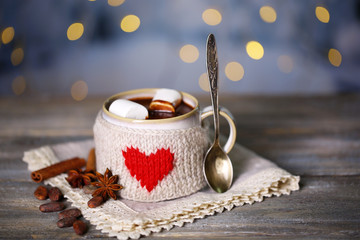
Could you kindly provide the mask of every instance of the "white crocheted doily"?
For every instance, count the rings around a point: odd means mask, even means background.
[[[49,179],[44,183],[59,187],[66,198],[72,202],[72,206],[79,208],[86,219],[98,229],[110,236],[115,236],[119,239],[136,239],[142,236],[147,236],[153,232],[158,232],[164,229],[169,230],[176,225],[180,227],[185,223],[190,223],[197,219],[219,212],[232,209],[233,207],[262,201],[264,197],[279,196],[299,189],[299,176],[294,176],[268,161],[236,143],[230,154],[234,169],[234,181],[230,190],[222,194],[218,194],[207,188],[189,196],[172,200],[154,203],[143,203],[122,199],[114,201],[110,200],[98,208],[88,208],[87,203],[91,196],[83,193],[82,189],[72,189],[65,179],[66,174],[62,174],[56,177]],[[33,171],[50,165],[56,162],[76,156],[86,158],[89,151],[94,145],[93,140],[73,142],[50,146],[46,146],[25,152],[23,161],[28,163],[28,170]]]

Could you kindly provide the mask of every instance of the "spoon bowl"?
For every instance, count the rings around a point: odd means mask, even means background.
[[[218,89],[217,85],[218,77],[218,65],[217,52],[215,38],[213,34],[209,34],[207,41],[207,67],[210,86],[211,99],[213,108],[214,122],[214,129],[215,131],[214,142],[211,147],[206,154],[204,159],[203,170],[205,178],[209,186],[215,191],[219,193],[226,192],[230,187],[232,183],[233,177],[233,169],[231,161],[228,156],[221,147],[219,143],[219,119],[218,96]]]
[[[205,158],[204,167],[205,177],[208,184],[213,190],[219,193],[226,192],[230,187],[232,182],[233,176],[233,169],[231,161],[226,153],[222,149],[219,145],[213,145],[206,154]]]

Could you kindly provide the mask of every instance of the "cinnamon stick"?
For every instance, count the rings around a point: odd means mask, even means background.
[[[76,157],[71,159],[62,161],[39,170],[32,172],[31,175],[32,180],[38,183],[42,181],[73,169],[77,169],[83,167],[86,163],[85,159],[84,159]]]
[[[96,170],[96,161],[95,148],[92,148],[89,153],[86,166],[86,170],[85,170],[86,172],[93,171],[95,172]]]

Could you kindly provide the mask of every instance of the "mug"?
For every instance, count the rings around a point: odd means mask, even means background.
[[[104,172],[108,167],[114,175],[119,175],[119,183],[124,187],[120,192],[120,196],[125,199],[144,202],[154,202],[173,199],[189,195],[198,191],[207,184],[203,172],[203,158],[210,145],[208,130],[202,126],[203,120],[213,114],[211,106],[200,111],[197,99],[188,93],[181,92],[184,103],[193,107],[191,111],[179,116],[162,119],[153,119],[139,120],[120,117],[108,111],[110,104],[117,99],[153,98],[158,88],[132,90],[116,94],[106,100],[97,116],[93,127],[95,146],[97,172]],[[224,108],[220,108],[220,115],[225,117],[230,126],[230,133],[223,150],[228,153],[234,145],[236,137],[236,128],[231,114]]]

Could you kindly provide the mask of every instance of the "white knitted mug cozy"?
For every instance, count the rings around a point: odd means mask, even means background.
[[[125,199],[146,202],[153,202],[172,199],[188,195],[196,192],[205,186],[206,182],[203,173],[203,158],[209,146],[208,131],[202,127],[199,112],[197,100],[190,95],[183,93],[190,101],[195,110],[187,115],[182,116],[179,121],[175,118],[162,120],[146,120],[143,125],[137,121],[131,122],[112,118],[107,110],[109,102],[117,98],[128,98],[139,92],[153,93],[156,89],[141,89],[122,93],[111,97],[104,103],[103,110],[98,113],[93,129],[95,145],[97,171],[103,173],[108,167],[114,175],[119,175],[119,183],[124,187],[120,192],[120,196]],[[174,127],[177,123],[181,127]],[[156,122],[153,126],[151,121]]]

